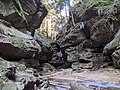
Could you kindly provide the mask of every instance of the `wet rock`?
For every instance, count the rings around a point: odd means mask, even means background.
[[[17,60],[17,61],[23,58],[31,58],[35,56],[35,54],[39,53],[40,51],[41,53],[41,48],[40,46],[32,37],[21,32],[11,26],[9,27],[4,24],[1,21],[0,24],[0,56],[5,59],[8,60],[13,60],[13,61]]]

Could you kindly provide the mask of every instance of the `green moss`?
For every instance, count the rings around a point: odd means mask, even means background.
[[[4,33],[3,30],[0,29],[0,34],[3,34]]]
[[[2,89],[3,90],[17,90],[17,86],[14,84],[5,84]]]
[[[115,13],[116,9],[120,6],[120,0],[90,0],[86,1],[84,4],[78,5],[75,9],[75,11],[76,15],[80,16],[83,12],[91,8],[95,10],[101,9],[104,13],[108,14]]]
[[[15,37],[11,37],[10,40],[10,42],[16,46],[21,47],[25,47],[24,43],[22,43],[22,42],[19,38]]]

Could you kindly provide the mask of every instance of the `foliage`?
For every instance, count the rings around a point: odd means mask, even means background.
[[[112,14],[116,13],[117,10],[116,10],[119,5],[120,7],[120,0],[89,0],[85,2],[84,3],[84,4],[79,5],[79,3],[75,9],[76,14],[79,16],[86,10],[90,8],[94,8],[95,10],[99,10],[99,9],[103,11],[105,15],[106,13],[108,15],[112,13]]]

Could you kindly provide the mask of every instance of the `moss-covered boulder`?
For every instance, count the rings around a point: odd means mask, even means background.
[[[34,36],[35,30],[35,29],[39,28],[43,20],[47,14],[47,10],[40,0],[25,0],[27,1],[23,0],[8,0],[10,1],[4,0],[0,0],[0,8],[1,6],[0,13],[0,20],[1,18],[11,23],[13,27],[17,28],[18,29],[22,29],[24,31],[28,30],[29,31],[30,31],[32,36]]]
[[[21,32],[11,26],[8,25],[5,21],[1,20],[0,23],[0,56],[7,60],[19,60],[23,58],[31,58],[35,56],[35,54],[41,52],[41,48],[40,46],[32,37]]]

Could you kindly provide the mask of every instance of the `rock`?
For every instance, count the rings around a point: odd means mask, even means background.
[[[16,85],[12,84],[7,84],[3,86],[1,90],[18,90]]]
[[[67,55],[68,53],[67,60],[69,62],[71,62],[78,61],[80,57],[79,51],[75,48],[78,46],[74,47],[71,47],[67,49],[66,50]]]
[[[30,58],[32,59],[21,59],[19,62],[30,68],[31,67],[32,68],[39,69],[40,64],[38,59]]]
[[[71,68],[67,68],[69,69],[61,69],[61,71],[57,73],[60,75],[63,76],[67,76],[72,75],[73,71]]]
[[[53,41],[51,40],[50,40],[41,34],[36,32],[34,36],[35,41],[37,41],[37,43],[41,46],[42,52],[35,56],[37,57],[35,57],[38,61],[39,59],[39,63],[49,63],[47,62],[51,61],[52,57],[51,45],[49,44]]]
[[[77,6],[73,13],[75,14],[76,13],[75,10],[79,8],[77,7],[79,7],[80,11],[77,12],[80,12],[79,15],[74,15],[77,16],[73,18],[79,18],[79,21],[78,22],[76,21],[75,27],[71,26],[71,27],[68,31],[65,37],[61,42],[62,48],[66,48],[64,49],[71,47],[71,46],[75,46],[81,43],[87,39],[88,39],[88,42],[84,43],[85,44],[84,47],[91,48],[103,48],[106,44],[112,40],[114,35],[118,29],[119,27],[120,26],[116,23],[120,21],[119,16],[120,16],[119,14],[115,16],[118,20],[115,20],[114,23],[114,30],[111,30],[111,27],[107,24],[109,24],[109,19],[111,18],[107,18],[103,19],[103,17],[106,17],[106,15],[102,15],[100,18],[97,14],[97,10],[96,7],[98,3],[95,1],[85,1],[87,2],[82,4],[84,5]],[[80,30],[80,22],[83,22],[84,26],[84,27],[85,28]],[[92,2],[93,2],[93,4],[89,4]],[[86,8],[89,7],[91,8]],[[90,42],[89,40],[90,38]]]
[[[48,48],[50,48],[50,45],[53,41],[49,39],[42,34],[37,32],[36,31],[34,37],[35,41],[36,41],[40,44],[38,45],[44,46]]]
[[[35,70],[33,68],[29,68],[25,67],[24,69],[19,70],[19,68],[22,68],[20,67],[24,65],[18,63],[5,61],[4,59],[0,58],[0,76],[1,74],[0,79],[0,90],[34,90],[38,89],[42,90],[40,89],[46,90],[48,87],[48,83],[49,83],[47,78],[43,77],[40,76],[39,73],[38,74],[37,72],[35,76]],[[7,66],[11,66],[9,67],[7,69]],[[9,77],[14,77],[14,79],[12,78]],[[17,68],[14,68],[15,67]]]
[[[87,87],[84,85],[83,85],[76,83],[71,83],[70,86],[71,87],[70,90],[94,90]]]
[[[85,63],[76,62],[72,64],[72,68],[73,70],[78,71],[82,69],[92,69],[93,67],[93,62]]]
[[[119,45],[120,43],[120,29],[115,35],[114,39],[104,47],[104,52],[107,54],[112,54]]]
[[[115,51],[112,55],[112,59],[114,64],[114,67],[119,68],[120,68],[120,49],[116,50]]]
[[[1,22],[0,23],[0,56],[5,59],[8,60],[15,60],[13,61],[17,60],[17,61],[23,58],[31,58],[35,56],[36,54],[41,52],[41,48],[40,46],[32,37],[21,32],[11,26],[11,27],[6,26],[6,25]]]
[[[41,72],[44,73],[53,73],[57,71],[57,69],[54,69],[56,68],[48,63],[45,63],[41,65],[41,70],[42,68]]]
[[[97,70],[98,69],[106,63],[108,63],[112,62],[111,58],[110,58],[112,53],[113,53],[118,46],[119,42],[119,25],[118,23],[120,22],[120,11],[116,2],[116,7],[117,5],[116,9],[119,11],[115,12],[111,8],[116,8],[111,5],[113,4],[107,5],[112,7],[110,8],[106,7],[106,9],[101,9],[103,10],[99,13],[100,4],[101,3],[96,0],[81,0],[83,1],[82,5],[81,2],[80,2],[74,6],[71,10],[71,13],[72,11],[74,17],[75,25],[71,25],[73,24],[73,22],[70,14],[69,20],[67,24],[69,23],[67,33],[66,31],[65,36],[66,37],[62,37],[62,35],[58,36],[59,38],[58,42],[60,42],[61,48],[63,50],[65,50],[68,55],[67,57],[67,61],[73,63],[79,62],[81,64],[92,62],[93,64],[93,70]],[[114,39],[114,47],[112,47],[113,43],[113,37]],[[103,6],[104,6],[104,2],[101,2]],[[114,34],[117,39],[115,41]],[[114,16],[108,16],[112,14]],[[120,54],[117,54],[117,58],[119,55]],[[107,52],[109,54],[104,54]],[[112,10],[110,13],[109,10]],[[111,46],[110,44],[109,42],[111,42]],[[117,19],[112,19],[115,18]],[[84,64],[83,66],[85,67]],[[64,32],[63,35],[64,36]],[[60,41],[61,40],[63,41]],[[118,43],[115,43],[116,42]]]
[[[60,45],[56,42],[55,42],[51,43],[51,44],[52,58],[50,62],[49,60],[49,63],[56,67],[58,67],[62,65],[64,61],[62,55],[62,53],[60,49]]]
[[[18,10],[18,6],[17,8],[15,1],[16,2],[15,0],[13,3],[13,0],[9,0],[9,2],[5,1],[1,0],[3,1],[0,1],[0,6],[2,7],[0,11],[0,13],[2,16],[1,18],[11,23],[12,26],[18,29],[22,29],[24,33],[26,30],[26,29],[31,32],[31,35],[34,36],[35,30],[35,29],[39,28],[43,20],[47,14],[48,11],[47,10],[43,4],[38,0],[28,0],[25,2],[24,0],[20,0],[20,4],[22,7],[22,9],[23,11]],[[22,14],[20,13],[23,12]]]
[[[85,40],[85,36],[84,35],[80,30],[78,27],[80,26],[77,26],[77,28],[75,28],[69,31],[70,32],[66,35],[61,44],[61,48],[65,50],[66,49],[71,46],[73,46],[77,45],[84,40]]]
[[[114,64],[114,67],[119,68],[120,68],[120,29],[115,35],[113,40],[107,44],[104,48],[104,53],[107,54],[112,55],[112,59]]]
[[[85,10],[81,16],[81,21],[87,21],[91,19],[92,18],[96,17],[97,15],[97,11],[92,9],[92,8]]]
[[[111,41],[115,33],[115,31],[111,31],[110,27],[108,30],[106,27],[107,25],[105,20],[103,19],[99,19],[98,17],[94,17],[94,18],[88,21],[87,21],[86,25],[87,23],[88,27],[91,27],[91,38],[92,42],[91,40],[91,45],[87,47],[94,48],[104,47],[108,42],[110,42]],[[92,21],[94,24],[91,24]]]

